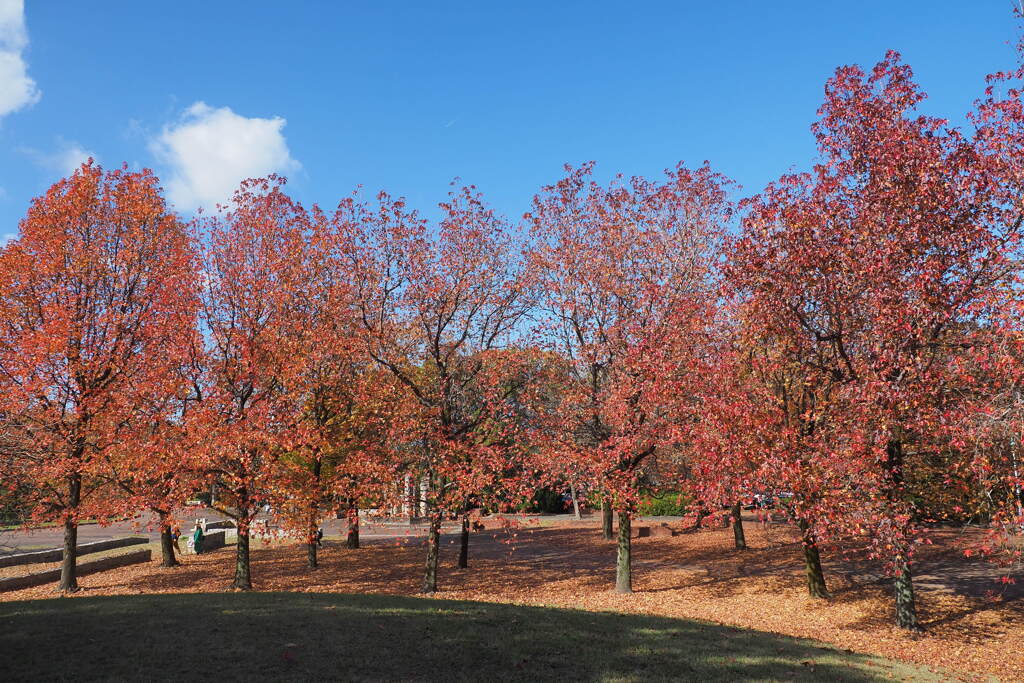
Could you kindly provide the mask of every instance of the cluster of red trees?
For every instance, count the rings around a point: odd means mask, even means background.
[[[199,490],[216,484],[218,505],[238,523],[235,588],[250,588],[249,541],[256,512],[264,502],[307,544],[310,566],[317,565],[315,532],[326,515],[347,512],[358,544],[358,507],[393,508],[416,498],[430,518],[424,591],[436,589],[440,527],[444,519],[462,519],[464,566],[470,509],[513,506],[546,485],[601,496],[610,536],[612,510],[619,512],[617,591],[630,588],[630,522],[642,493],[655,489],[687,492],[700,514],[731,507],[739,527],[739,502],[757,494],[782,495],[803,536],[810,594],[827,597],[819,545],[856,538],[893,571],[898,625],[917,629],[911,573],[914,546],[926,540],[938,506],[969,516],[979,500],[994,533],[1023,523],[1020,448],[1024,337],[1020,323],[1021,229],[1024,218],[1024,116],[1015,72],[994,75],[972,114],[970,134],[914,110],[924,97],[895,53],[869,72],[845,66],[830,80],[815,129],[821,158],[809,173],[784,176],[757,196],[735,203],[731,183],[708,167],[676,167],[660,179],[595,181],[589,163],[540,191],[519,228],[493,213],[472,187],[454,189],[434,225],[390,195],[344,198],[333,213],[299,205],[276,177],[244,181],[228,207],[186,223],[167,208],[154,175],[86,164],[33,202],[16,238],[0,250],[0,446],[5,487],[30,498],[36,520],[62,520],[66,532],[62,589],[74,590],[76,526],[86,515],[109,519],[148,510],[160,517],[167,564],[175,562],[169,535],[175,509]]]

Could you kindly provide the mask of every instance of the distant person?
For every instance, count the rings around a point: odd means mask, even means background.
[[[181,535],[181,531],[180,526],[176,524],[172,529],[171,534],[173,543],[175,547],[180,554],[181,551],[179,540]]]
[[[196,554],[201,554],[202,550],[202,544],[204,536],[203,531],[201,526],[197,525],[194,530],[192,539],[193,541],[193,549]]]
[[[322,527],[319,527],[316,534],[316,545],[322,547],[322,539],[324,534]]]

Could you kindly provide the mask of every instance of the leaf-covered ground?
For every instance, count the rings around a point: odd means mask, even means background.
[[[804,590],[799,546],[786,528],[748,525],[749,551],[733,550],[731,530],[717,530],[666,538],[647,538],[634,541],[635,594],[623,596],[612,593],[614,549],[593,526],[521,528],[518,532],[490,531],[473,534],[470,569],[454,569],[456,537],[445,537],[438,598],[563,607],[704,620],[826,642],[845,650],[893,658],[971,677],[995,676],[1008,681],[1024,679],[1024,603],[1011,594],[993,597],[968,595],[956,585],[924,584],[918,594],[925,635],[911,636],[891,627],[891,601],[885,586],[853,564],[829,562],[828,580],[834,597],[828,602],[810,600]],[[419,589],[423,558],[422,548],[411,542],[379,542],[355,551],[329,541],[321,554],[321,566],[315,570],[305,569],[305,549],[297,546],[264,547],[253,551],[255,588],[260,591],[375,593],[415,596]],[[154,564],[129,567],[82,578],[80,596],[227,591],[234,567],[232,547],[206,555],[183,557],[183,567],[165,571]],[[54,588],[50,586],[0,594],[0,601],[53,597]],[[932,558],[957,555],[954,549],[942,546],[931,549]]]

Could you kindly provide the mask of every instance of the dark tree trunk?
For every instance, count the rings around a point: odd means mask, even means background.
[[[73,474],[68,477],[68,515],[64,521],[64,531],[62,564],[59,588],[60,592],[73,592],[78,590],[77,575],[77,537],[78,527],[77,520],[73,515],[77,514],[78,508],[81,501],[81,475]]]
[[[700,502],[696,502],[697,508],[697,515],[692,526],[684,530],[684,533],[691,533],[700,529],[704,519],[710,514],[709,510]]]
[[[353,503],[349,508],[348,513],[348,526],[346,540],[346,548],[351,549],[359,549],[359,527],[360,523],[358,505]]]
[[[168,568],[174,567],[180,565],[175,555],[175,548],[173,534],[169,519],[169,513],[165,512],[159,512],[161,535],[161,557],[162,555],[161,567]]]
[[[802,535],[802,544],[804,557],[806,581],[809,595],[814,598],[825,599],[830,597],[821,565],[820,554],[815,534],[810,530],[810,524],[805,520],[797,518],[797,523]]]
[[[922,630],[918,620],[909,559],[906,548],[898,545],[894,559],[895,579],[894,583],[896,618],[897,625],[901,628],[913,631]],[[889,497],[894,504],[903,497],[903,475],[904,457],[901,440],[893,439],[887,444],[887,463],[890,488]]]
[[[318,567],[318,548],[320,541],[320,516],[318,500],[314,498],[310,502],[308,525],[307,552],[307,568],[314,569]],[[318,448],[316,452],[317,456],[313,462],[312,474],[317,490],[319,490],[322,470],[322,460],[319,456]]]
[[[441,519],[439,514],[433,513],[430,516],[430,521],[427,544],[427,553],[422,593],[434,593],[437,589],[437,572],[439,553],[439,546]]]
[[[580,507],[574,482],[570,482],[570,492],[572,504],[573,506],[574,518],[578,520],[582,519]]]
[[[607,540],[611,540],[613,537],[613,512],[611,508],[611,503],[610,498],[604,497],[602,500],[602,523],[603,537]]]
[[[747,550],[742,519],[742,509],[740,501],[733,504],[731,512],[734,535],[735,548],[741,550]]]
[[[905,552],[900,550],[897,558],[896,573],[894,584],[896,617],[897,625],[901,628],[913,631],[921,631],[922,629],[918,620],[910,564]]]
[[[248,591],[252,589],[250,559],[250,526],[252,518],[248,493],[243,489],[238,497],[238,528],[237,533],[235,577],[232,587],[238,590]]]
[[[318,506],[314,501],[311,505],[307,541],[307,567],[313,569],[318,567],[318,545],[319,541]]]
[[[616,576],[616,593],[632,593],[631,576],[631,519],[628,511],[619,511],[619,523],[617,549]]]
[[[249,526],[248,522],[239,522],[236,549],[236,563],[234,580],[232,587],[238,590],[247,591],[252,589],[250,565],[250,556],[249,549],[250,543]]]
[[[77,577],[77,522],[67,518],[64,523],[63,552],[61,575],[59,590],[63,592],[73,592],[78,590]]]
[[[462,516],[462,524],[460,538],[460,549],[457,566],[460,568],[468,568],[468,555],[470,531],[470,527],[468,514],[464,513]]]

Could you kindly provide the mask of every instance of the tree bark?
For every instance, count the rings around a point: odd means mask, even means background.
[[[68,476],[68,512],[64,522],[63,552],[61,574],[59,588],[60,592],[73,592],[78,590],[77,575],[77,538],[78,526],[76,516],[81,499],[81,475],[76,473]]]
[[[912,631],[922,631],[917,615],[915,599],[910,566],[905,551],[900,551],[897,556],[896,573],[894,584],[896,617],[897,625],[901,628]]]
[[[250,526],[252,518],[249,502],[248,492],[243,489],[238,497],[238,528],[237,533],[235,577],[232,587],[238,590],[247,591],[252,589],[250,559]]]
[[[573,508],[574,514],[574,518],[578,520],[582,519],[580,507],[574,482],[570,482],[570,492]]]
[[[175,555],[175,548],[173,535],[169,519],[169,513],[163,512],[159,513],[161,533],[161,557],[162,555],[161,567],[168,568],[174,567],[180,565]]]
[[[346,540],[346,548],[351,549],[359,549],[359,527],[360,523],[358,505],[356,504],[351,504],[348,511],[348,526]]]
[[[910,566],[907,549],[901,545],[897,544],[894,567],[896,573],[894,583],[896,620],[898,627],[912,631],[922,630],[918,620]],[[903,495],[903,463],[904,455],[900,439],[891,439],[887,445],[887,464],[890,483],[889,498],[894,505]]]
[[[237,590],[246,591],[252,590],[250,564],[250,555],[249,550],[250,542],[249,527],[248,522],[239,523],[236,548],[236,564],[234,581],[232,587]]]
[[[814,598],[825,599],[830,597],[821,565],[820,554],[815,534],[810,530],[810,524],[805,520],[798,518],[797,523],[802,535],[802,544],[804,557],[806,581],[809,595]]]
[[[697,515],[693,525],[684,530],[684,533],[690,533],[695,532],[700,529],[704,519],[710,514],[709,510],[700,502],[696,501],[697,509]]]
[[[307,542],[307,567],[313,569],[318,567],[318,547],[319,537],[318,532],[319,528],[318,523],[318,507],[314,501],[311,505],[308,529]]]
[[[731,513],[732,517],[732,523],[734,534],[735,549],[743,550],[747,549],[742,519],[742,508],[740,502],[735,502],[732,507]]]
[[[441,519],[439,514],[433,513],[430,517],[430,521],[427,544],[427,553],[422,593],[434,593],[437,589],[437,572],[439,553],[439,546]]]
[[[617,549],[616,576],[616,583],[615,592],[620,593],[632,593],[631,576],[631,521],[628,510],[619,511],[619,523]]]
[[[460,539],[460,550],[457,567],[461,568],[468,568],[468,554],[470,529],[468,513],[462,514],[462,523]]]
[[[604,539],[609,540],[613,539],[613,512],[611,508],[611,502],[609,497],[604,497],[602,500],[602,526]]]

